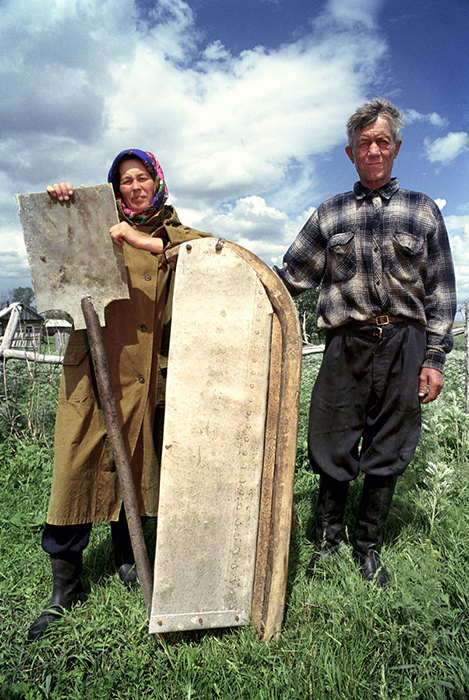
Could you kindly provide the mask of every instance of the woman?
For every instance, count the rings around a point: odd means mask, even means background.
[[[130,298],[111,302],[106,309],[106,325],[102,331],[119,418],[134,478],[141,516],[157,516],[159,481],[159,454],[161,443],[172,292],[172,274],[164,255],[165,251],[188,240],[211,235],[182,226],[174,208],[165,204],[168,192],[161,167],[151,153],[134,149],[121,152],[114,161],[108,175],[116,197],[120,222],[109,230],[113,241],[123,248],[128,277]],[[86,331],[72,331],[66,353],[60,387],[55,434],[55,455],[50,502],[42,540],[43,549],[50,555],[53,577],[53,593],[47,608],[29,629],[29,640],[37,639],[52,621],[84,595],[80,579],[83,551],[88,543],[93,522],[110,521],[116,561],[121,579],[129,585],[137,585],[132,553],[118,480],[98,402]],[[47,191],[61,202],[74,196],[71,182],[48,186]]]

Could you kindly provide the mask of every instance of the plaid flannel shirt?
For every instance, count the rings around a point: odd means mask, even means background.
[[[329,198],[313,213],[285,255],[282,269],[276,270],[293,296],[321,284],[317,313],[318,327],[328,330],[354,321],[363,321],[384,314],[406,317],[425,325],[427,334],[427,351],[424,366],[443,370],[445,355],[453,346],[452,326],[456,308],[455,278],[448,236],[441,212],[433,200],[424,194],[402,189],[395,178],[378,190],[370,190],[356,182],[353,191]]]

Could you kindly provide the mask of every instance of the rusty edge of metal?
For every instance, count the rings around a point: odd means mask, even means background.
[[[252,253],[234,243],[223,242],[253,267],[265,289],[274,311],[274,317],[271,347],[271,366],[267,412],[264,468],[259,517],[258,538],[251,615],[251,623],[259,628],[262,640],[267,641],[280,631],[283,622],[293,510],[293,489],[295,472],[302,350],[301,331],[297,313],[291,297],[284,284],[269,266]]]
[[[95,371],[97,386],[107,432],[110,441],[121,488],[130,536],[136,564],[137,573],[148,615],[150,615],[152,596],[152,575],[141,522],[137,497],[134,484],[132,472],[119,423],[115,401],[110,380],[109,369],[98,316],[93,304],[91,297],[84,297],[81,301],[81,305],[86,324],[93,364]]]

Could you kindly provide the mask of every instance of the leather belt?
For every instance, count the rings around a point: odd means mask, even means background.
[[[374,336],[381,340],[383,331],[383,327],[392,324],[396,324],[408,322],[405,318],[400,316],[380,315],[381,316],[374,317],[365,321],[350,320],[347,325],[360,326],[360,327],[369,325],[376,326],[372,329]]]
[[[379,315],[381,316],[374,317],[364,321],[356,320],[350,320],[347,325],[349,324],[362,326],[365,325],[375,325],[381,327],[390,324],[404,323],[407,320],[401,316],[383,315]]]

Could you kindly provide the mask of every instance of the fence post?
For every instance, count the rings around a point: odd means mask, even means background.
[[[466,301],[465,304],[465,395],[466,411],[469,412],[469,301]]]
[[[19,323],[21,311],[21,303],[12,304],[10,317],[0,346],[0,379],[3,378],[4,363],[6,362],[6,355],[4,351],[8,351],[10,348]]]

